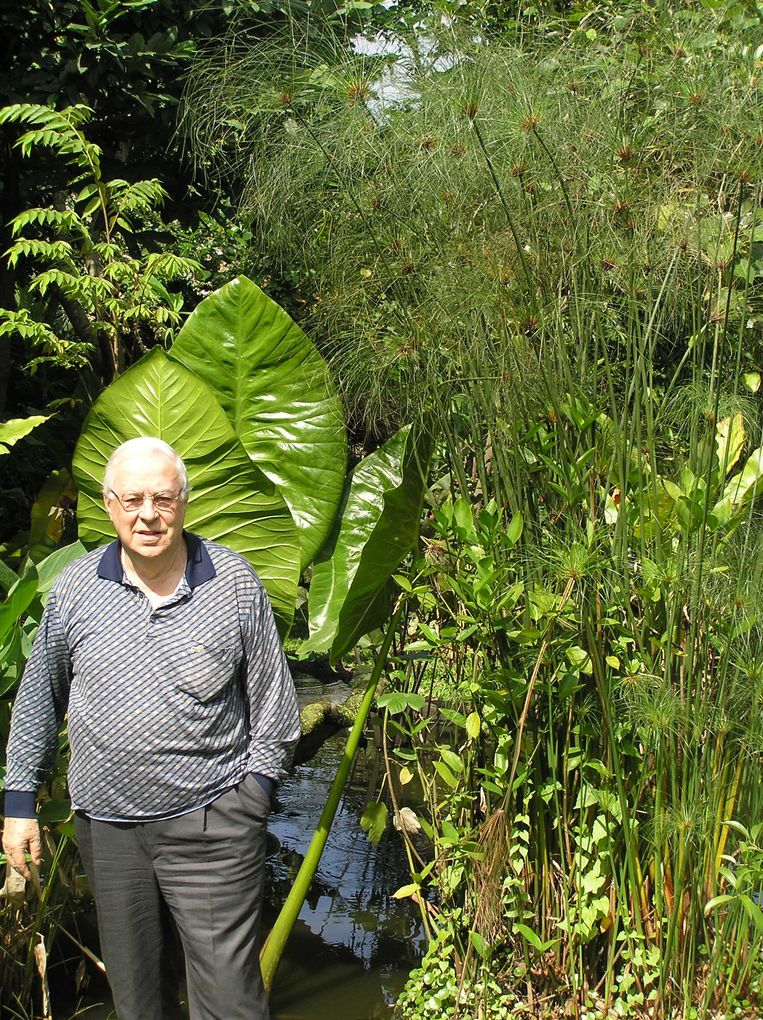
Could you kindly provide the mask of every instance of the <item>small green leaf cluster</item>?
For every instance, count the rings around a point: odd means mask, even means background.
[[[54,206],[27,209],[18,214],[11,223],[13,242],[5,255],[9,268],[17,271],[21,280],[17,309],[0,309],[0,335],[21,337],[36,354],[26,365],[30,373],[46,362],[70,370],[105,359],[107,380],[122,371],[128,359],[158,341],[166,342],[180,321],[183,296],[170,285],[190,278],[202,268],[195,259],[168,252],[144,252],[138,239],[143,225],[152,222],[167,194],[159,180],[104,179],[102,168],[102,151],[84,134],[93,111],[81,104],[60,111],[36,104],[18,104],[0,109],[0,124],[20,124],[28,128],[15,143],[25,158],[38,157],[38,149],[47,148],[68,167],[68,186]]]

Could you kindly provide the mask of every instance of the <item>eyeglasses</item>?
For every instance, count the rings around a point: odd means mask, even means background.
[[[146,500],[150,501],[157,512],[169,514],[175,511],[177,503],[180,497],[180,493],[176,494],[165,493],[151,494],[127,493],[120,497],[111,489],[111,495],[118,501],[125,512],[132,513],[141,510]]]

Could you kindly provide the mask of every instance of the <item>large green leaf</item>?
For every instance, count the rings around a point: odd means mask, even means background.
[[[39,580],[38,593],[46,598],[62,569],[87,552],[86,548],[79,540],[70,544],[60,547],[36,565]]]
[[[37,415],[22,419],[13,419],[0,423],[0,456],[8,453],[11,447],[50,417]]]
[[[303,647],[304,651],[329,649],[334,662],[358,641],[360,637],[382,624],[390,605],[388,582],[394,570],[416,542],[432,443],[428,434],[407,425],[378,450],[359,463],[348,479],[341,511],[326,547],[314,565],[309,594],[310,637]]]
[[[750,501],[756,499],[763,491],[763,446],[753,451],[747,460],[742,470],[729,481],[725,488],[723,496],[713,507],[712,514],[721,526],[726,525],[735,517],[741,517]]]
[[[257,570],[267,590],[281,626],[292,619],[299,573],[299,547],[295,526],[285,502],[271,481],[252,463],[209,387],[176,361],[171,361],[160,348],[155,348],[106,389],[89,412],[74,454],[73,473],[79,491],[78,510],[80,540],[91,546],[113,539],[113,531],[101,497],[103,472],[109,455],[121,442],[139,436],[156,436],[170,443],[186,463],[192,488],[185,526],[244,555]]]
[[[290,509],[298,528],[302,567],[306,566],[320,549],[332,525],[342,495],[346,466],[346,437],[341,408],[325,363],[310,340],[282,309],[247,278],[241,276],[202,301],[186,321],[169,354],[210,385],[229,418],[238,437],[251,458],[277,486]]]
[[[36,595],[38,587],[38,577],[34,566],[30,565],[23,575],[11,588],[6,599],[0,606],[0,644],[26,611]]]

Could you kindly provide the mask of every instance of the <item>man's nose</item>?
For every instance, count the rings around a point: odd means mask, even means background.
[[[158,514],[152,496],[145,494],[139,513],[140,518],[146,520],[152,520],[156,518]]]

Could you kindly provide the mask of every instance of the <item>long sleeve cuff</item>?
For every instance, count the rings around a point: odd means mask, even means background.
[[[36,818],[36,794],[32,791],[22,791],[5,789],[5,798],[4,813],[5,817],[24,818]]]

